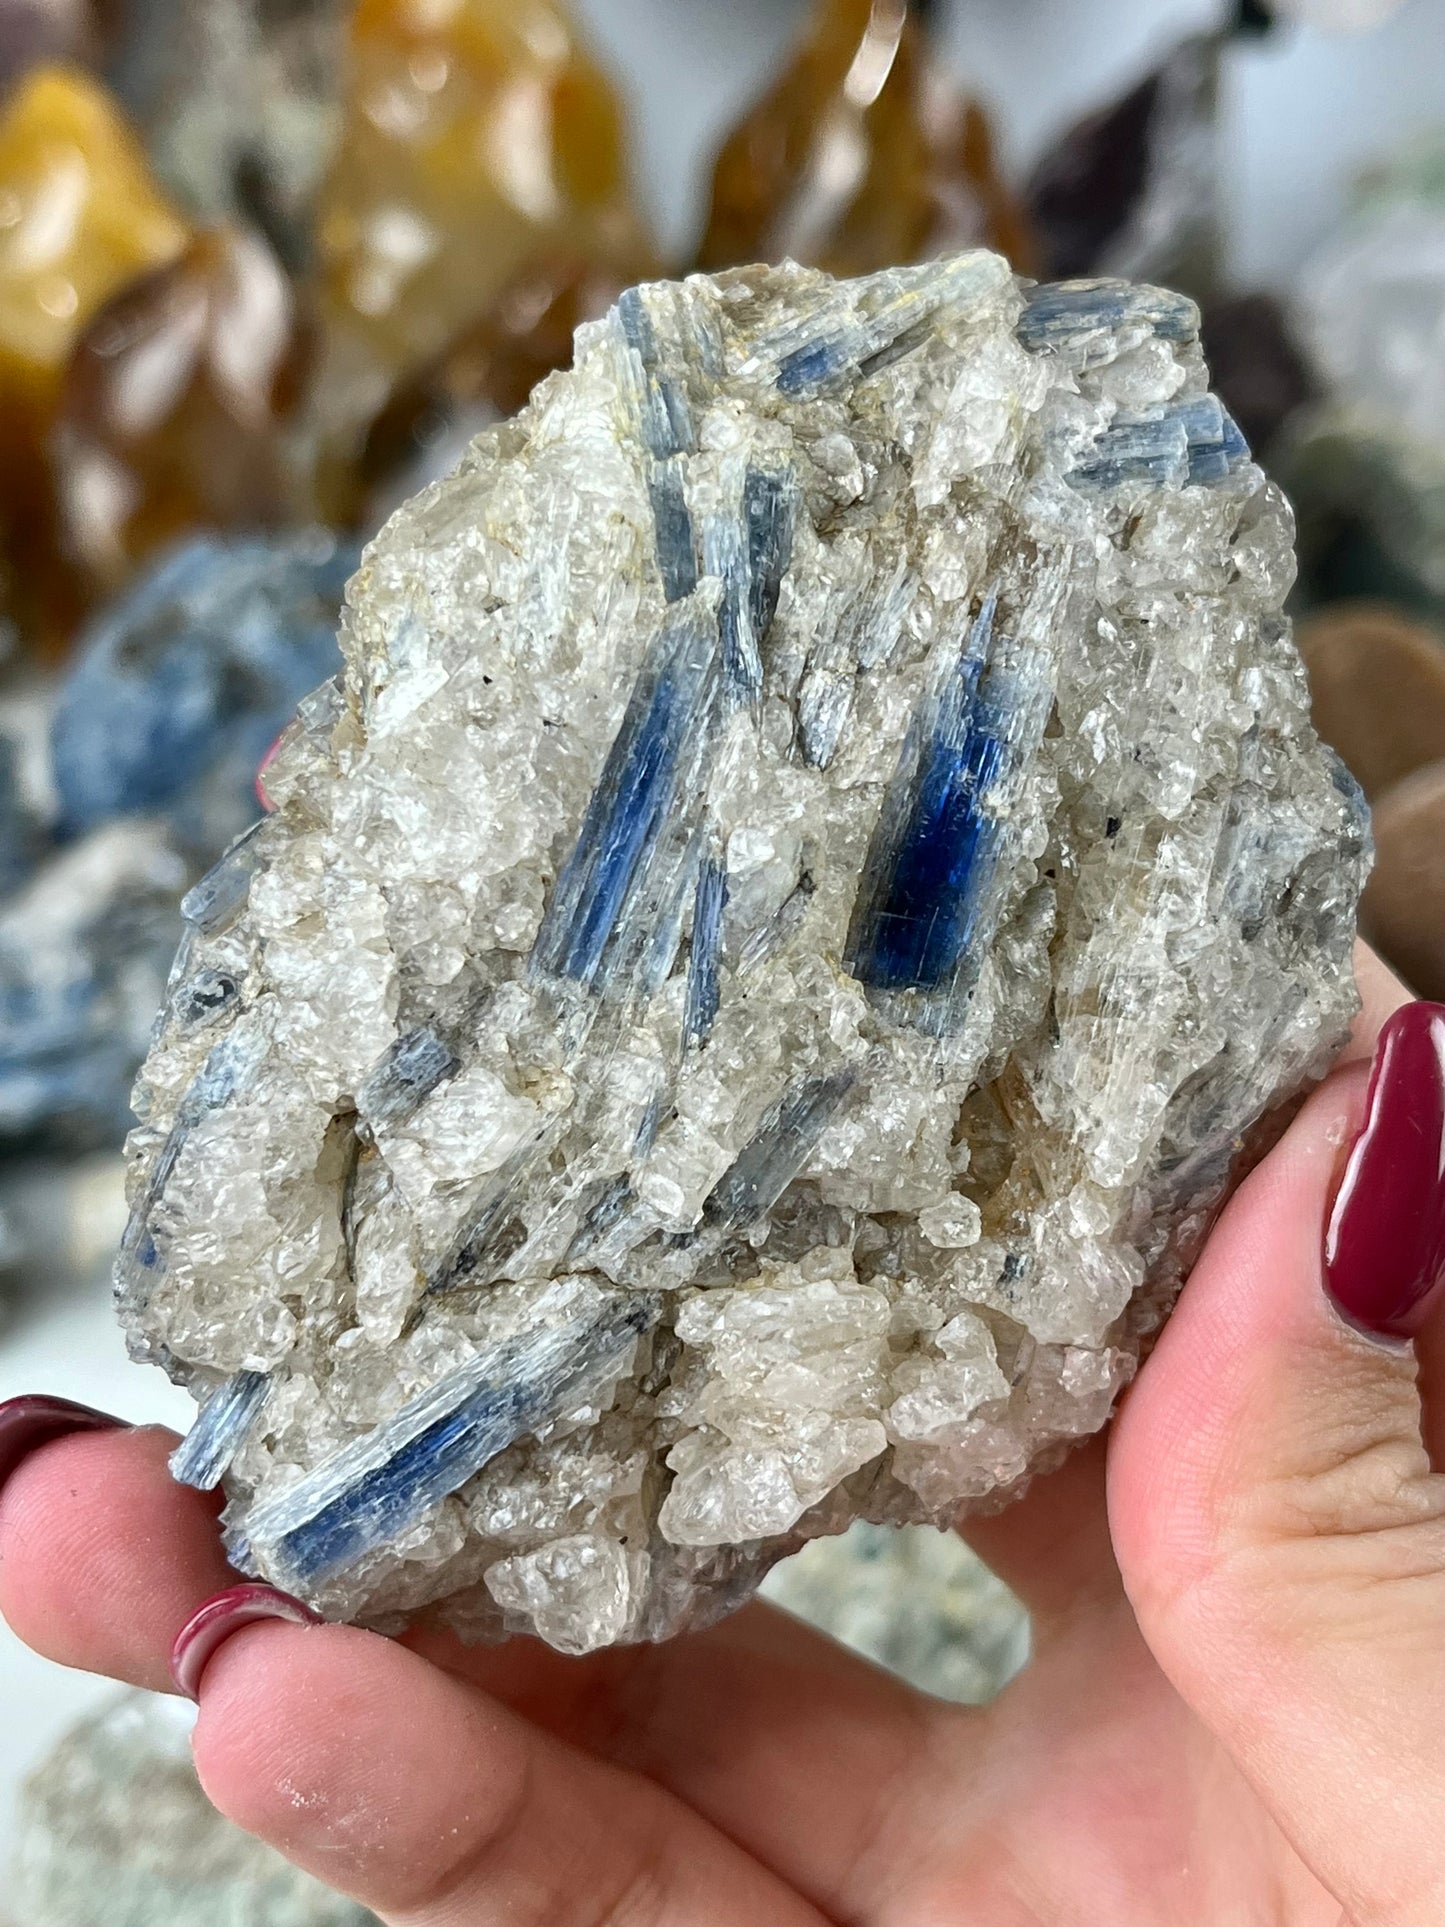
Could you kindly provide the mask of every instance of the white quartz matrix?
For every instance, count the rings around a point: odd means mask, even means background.
[[[1359,795],[1314,734],[1282,604],[1292,581],[1291,516],[1209,389],[1189,301],[1115,282],[1032,289],[989,253],[844,284],[788,265],[641,288],[579,335],[576,361],[385,527],[349,590],[343,681],[308,700],[265,780],[278,809],[188,899],[189,932],[140,1088],[119,1296],[136,1357],[159,1362],[204,1401],[177,1475],[226,1490],[234,1560],[336,1616],[390,1628],[427,1609],[478,1638],[527,1629],[567,1652],[671,1635],[740,1603],[779,1556],[850,1521],[939,1521],[1006,1498],[1105,1418],[1170,1304],[1255,1123],[1325,1067],[1355,1007],[1347,964],[1368,840]]]

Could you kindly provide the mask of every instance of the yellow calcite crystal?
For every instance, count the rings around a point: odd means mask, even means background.
[[[962,96],[930,59],[922,27],[907,0],[820,0],[794,56],[724,144],[715,167],[710,213],[700,249],[700,265],[707,269],[790,258],[840,274],[863,274],[982,242],[993,245],[1026,270],[1031,254],[1023,220],[995,168],[990,128],[982,108]]]
[[[0,469],[0,544],[15,584],[20,629],[46,648],[59,646],[79,610],[79,597],[59,555],[48,469],[48,440],[70,355],[83,329],[108,298],[129,281],[179,255],[189,238],[186,223],[156,185],[138,141],[104,88],[79,69],[55,66],[37,69],[20,88],[0,120],[0,417],[5,423],[5,457]]]
[[[327,446],[354,442],[394,389],[491,308],[496,295],[535,252],[563,246],[602,262],[638,257],[640,228],[629,197],[621,115],[611,86],[583,47],[564,0],[360,0],[351,24],[342,137],[320,200],[318,248],[327,350],[320,407]]]

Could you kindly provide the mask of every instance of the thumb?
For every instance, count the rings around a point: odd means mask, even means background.
[[[1115,1429],[1110,1462],[1110,1518],[1126,1586],[1146,1640],[1177,1690],[1237,1761],[1305,1862],[1354,1920],[1380,1926],[1445,1921],[1445,1478],[1432,1468],[1432,1445],[1445,1455],[1445,1409],[1431,1409],[1433,1365],[1445,1363],[1445,1312],[1435,1287],[1445,1260],[1445,1007],[1411,1004],[1385,1021],[1373,1063],[1337,1070],[1230,1204]]]

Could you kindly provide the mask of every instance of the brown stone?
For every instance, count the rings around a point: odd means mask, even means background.
[[[1445,1001],[1445,760],[1416,771],[1381,798],[1373,810],[1378,859],[1361,907],[1361,931],[1421,996]]]
[[[500,292],[535,258],[562,248],[602,263],[632,263],[649,252],[631,196],[622,111],[611,83],[588,52],[568,0],[358,0],[349,26],[341,137],[319,197],[316,249],[325,345],[317,398],[327,506],[353,486],[351,470],[370,424],[395,392],[490,310]]]
[[[1385,604],[1341,604],[1301,623],[1296,637],[1309,674],[1315,722],[1321,736],[1339,752],[1372,801],[1418,768],[1445,758],[1445,643],[1435,632]]]
[[[710,212],[699,251],[699,265],[708,270],[789,257],[840,275],[858,275],[982,243],[996,247],[1027,272],[1034,255],[1022,215],[996,169],[988,119],[979,105],[965,98],[930,60],[924,30],[906,0],[820,0],[790,63],[726,140],[715,165]]]
[[[113,590],[143,557],[193,528],[254,529],[278,524],[303,514],[287,456],[286,428],[301,395],[308,345],[289,282],[264,242],[254,234],[228,224],[199,234],[178,259],[133,283],[103,307],[79,341],[68,370],[50,448],[58,511],[68,555],[96,594]]]

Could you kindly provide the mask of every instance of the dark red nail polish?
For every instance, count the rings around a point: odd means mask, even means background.
[[[29,1455],[47,1444],[76,1433],[128,1429],[128,1421],[64,1399],[42,1395],[24,1395],[0,1403],[0,1490]]]
[[[1347,1317],[1375,1334],[1405,1336],[1408,1317],[1445,1274],[1445,1004],[1415,1003],[1396,1011],[1384,1025],[1377,1048],[1363,1125],[1351,1151],[1327,1228],[1325,1246],[1326,1281],[1333,1298]]]
[[[171,1675],[180,1693],[197,1701],[203,1673],[220,1648],[236,1633],[249,1625],[270,1620],[312,1627],[323,1623],[319,1615],[301,1601],[265,1584],[243,1584],[211,1598],[193,1616],[175,1639],[171,1655]]]

